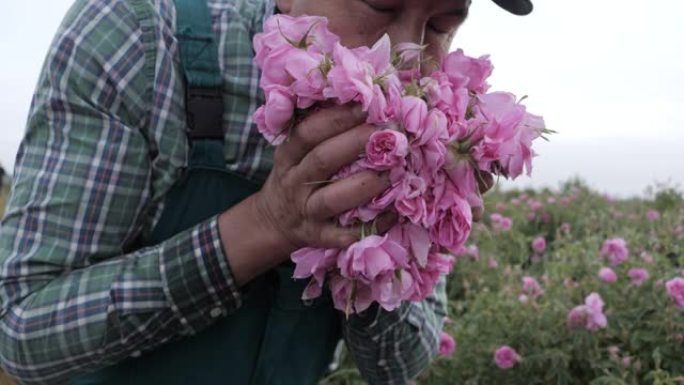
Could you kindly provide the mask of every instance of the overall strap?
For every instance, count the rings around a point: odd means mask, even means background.
[[[186,89],[185,97],[187,121],[191,140],[200,139],[223,139],[223,97],[222,88],[223,82],[218,60],[218,46],[216,37],[212,29],[212,22],[210,12],[206,0],[175,0],[176,8],[176,34],[179,44],[179,50],[181,62],[185,79]]]

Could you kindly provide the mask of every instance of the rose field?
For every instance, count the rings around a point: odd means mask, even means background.
[[[459,256],[448,281],[450,319],[445,329],[455,340],[454,353],[437,358],[429,371],[418,379],[417,384],[451,384],[578,384],[684,384],[684,257],[684,208],[681,195],[676,189],[663,187],[651,192],[648,199],[617,200],[592,191],[580,182],[570,181],[557,191],[493,191],[485,196],[486,213],[482,222],[474,227],[468,248]],[[327,385],[363,384],[349,357],[343,354],[341,367],[322,382]],[[448,354],[451,346],[447,343],[442,349]]]

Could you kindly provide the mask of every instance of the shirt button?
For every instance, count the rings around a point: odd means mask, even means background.
[[[212,318],[216,318],[218,317],[222,314],[222,310],[219,308],[214,308],[210,310],[210,315]]]
[[[130,356],[133,358],[137,358],[141,356],[141,352],[138,350],[137,350],[133,352]]]
[[[378,367],[379,366],[382,367],[386,366],[387,363],[385,359],[382,359],[377,362]]]

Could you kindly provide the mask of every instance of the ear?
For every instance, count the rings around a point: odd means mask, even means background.
[[[289,14],[292,10],[294,0],[276,0],[276,6],[280,13],[285,14]]]

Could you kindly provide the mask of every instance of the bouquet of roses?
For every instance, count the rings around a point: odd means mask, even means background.
[[[472,220],[471,208],[483,206],[478,187],[478,171],[485,171],[511,179],[531,170],[532,142],[546,132],[542,118],[527,112],[513,94],[502,92],[488,92],[487,77],[493,72],[488,57],[470,58],[458,50],[448,55],[430,76],[422,77],[419,68],[423,47],[408,43],[398,44],[393,50],[387,34],[371,47],[348,48],[341,45],[338,37],[327,29],[327,19],[319,17],[275,15],[265,22],[264,31],[254,37],[256,61],[262,71],[260,82],[267,102],[255,112],[254,118],[261,134],[273,145],[282,144],[301,112],[323,102],[359,103],[368,114],[367,122],[378,126],[367,143],[365,155],[341,170],[331,179],[345,178],[365,169],[389,171],[392,187],[366,204],[345,213],[337,218],[342,226],[362,225],[362,238],[344,250],[303,248],[291,255],[295,265],[294,278],[311,280],[303,294],[304,300],[320,296],[326,279],[336,308],[348,313],[364,311],[374,301],[388,311],[397,308],[404,300],[419,301],[430,295],[440,276],[450,272],[455,259],[446,252],[459,253],[470,235]],[[399,215],[399,222],[384,235],[377,234],[373,221],[380,213],[394,210]]]

